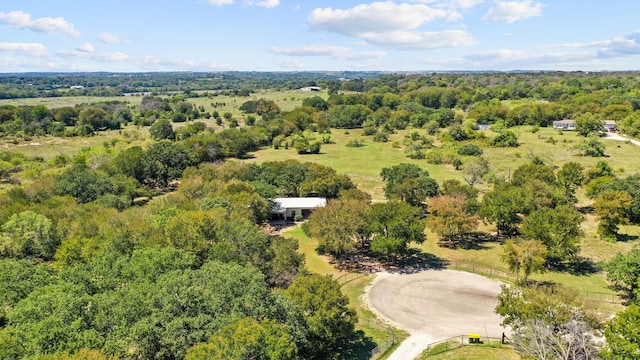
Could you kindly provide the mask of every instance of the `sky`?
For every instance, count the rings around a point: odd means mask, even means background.
[[[176,71],[390,71],[541,70],[586,71],[640,70],[640,0],[404,0],[376,1],[354,0],[108,0],[1,0],[0,5],[0,72],[61,72],[98,71],[121,72]]]

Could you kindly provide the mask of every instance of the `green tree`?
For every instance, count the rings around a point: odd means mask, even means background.
[[[637,324],[640,324],[640,305],[632,304],[623,311],[617,313],[615,318],[610,322],[606,328],[604,333],[606,341],[606,348],[603,354],[606,359],[618,360],[629,359],[636,359],[640,358],[640,329]]]
[[[167,139],[170,140],[175,140],[175,133],[172,127],[171,122],[167,119],[158,119],[153,123],[149,129],[149,132],[152,138],[158,141]]]
[[[505,235],[513,235],[517,233],[517,225],[520,221],[519,213],[523,210],[523,195],[522,190],[518,187],[507,184],[499,184],[490,192],[484,195],[480,206],[479,213],[484,221],[496,224],[497,233]]]
[[[322,359],[329,358],[334,354],[338,354],[353,337],[355,325],[357,321],[356,313],[348,307],[348,298],[342,294],[339,284],[329,276],[313,274],[298,277],[289,288],[284,291],[284,295],[293,301],[302,313],[309,332],[308,340],[300,349],[301,355],[305,357]]]
[[[285,325],[280,325],[272,320],[267,319],[260,322],[247,318],[242,318],[231,323],[222,328],[205,343],[193,346],[187,352],[185,360],[242,360],[246,359],[265,360],[292,360],[297,359],[298,349],[292,337],[288,332]]]
[[[389,167],[382,168],[380,175],[385,183],[385,195],[388,199],[404,201],[415,206],[419,205],[429,197],[436,196],[439,191],[437,182],[429,176],[429,172],[414,164],[403,163]]]
[[[625,224],[629,222],[628,214],[632,204],[632,200],[628,193],[624,191],[614,190],[605,190],[597,196],[593,204],[595,210],[600,222],[598,226],[598,232],[602,237],[615,239],[619,230],[618,225]]]
[[[598,135],[590,135],[589,137],[580,143],[577,144],[573,147],[581,152],[579,153],[583,156],[600,157],[605,156],[605,146],[599,139]]]
[[[531,213],[523,222],[521,231],[525,237],[532,239],[539,240],[546,248],[546,260],[548,265],[556,266],[569,262],[575,261],[579,250],[579,241],[582,235],[581,224],[584,220],[584,216],[578,212],[575,208],[567,205],[561,205],[552,209],[546,208],[542,208]]]
[[[503,249],[502,259],[507,265],[510,271],[515,271],[518,277],[518,282],[526,284],[529,276],[534,272],[543,272],[545,269],[546,257],[545,259],[546,251],[545,246],[539,240],[519,239],[511,239],[506,242]],[[522,273],[522,279],[519,278]]]
[[[478,224],[478,216],[469,214],[466,198],[461,195],[444,195],[432,198],[428,202],[429,215],[427,218],[427,226],[443,238],[451,243],[462,243],[465,236],[477,230]]]
[[[476,184],[483,182],[483,177],[488,174],[490,170],[488,162],[485,158],[481,157],[476,157],[467,161],[463,164],[462,171],[463,172],[462,176],[467,183],[472,187]]]
[[[394,255],[400,255],[405,253],[410,242],[414,242],[420,244],[424,242],[425,238],[425,221],[420,217],[421,213],[421,209],[410,205],[404,202],[395,201],[391,201],[386,203],[376,203],[371,206],[371,214],[369,230],[372,235],[372,249],[384,250],[383,254],[387,256]]]
[[[606,264],[605,268],[607,276],[607,280],[611,283],[612,288],[623,293],[623,296],[630,301],[636,301],[640,296],[640,247],[635,247],[627,253],[619,253],[615,256]]]
[[[585,181],[585,177],[583,172],[584,168],[578,163],[572,162],[568,162],[563,165],[561,169],[557,174],[557,178],[558,182],[563,188],[568,199],[574,204],[577,200],[575,194],[576,189],[582,185]]]
[[[328,202],[327,206],[315,210],[309,218],[308,224],[309,234],[318,240],[318,250],[322,252],[327,252],[340,257],[368,239],[369,233],[369,218],[370,206],[368,201],[352,199],[339,199]]]
[[[175,144],[165,140],[151,145],[147,150],[144,157],[145,169],[144,167],[145,178],[152,181],[161,186],[166,186],[169,182],[177,179],[181,177],[183,170],[189,166],[194,164],[194,161],[189,153],[181,144]]]
[[[113,159],[113,164],[118,170],[118,171],[127,176],[135,179],[142,183],[145,177],[144,171],[145,167],[144,161],[145,157],[145,151],[139,146],[134,146],[123,150],[116,155]]]
[[[57,109],[54,116],[55,120],[62,123],[66,126],[72,126],[76,125],[78,114],[77,110],[71,107],[62,107]]]
[[[55,236],[51,220],[45,216],[29,210],[11,216],[8,221],[2,225],[2,234],[0,234],[0,253],[8,256],[17,257],[35,256],[45,259],[52,259],[59,242],[58,238]]]
[[[513,185],[522,186],[526,183],[532,180],[539,180],[553,186],[557,184],[557,178],[552,168],[544,164],[535,162],[535,159],[534,162],[520,166],[513,171],[511,182]]]
[[[490,141],[490,145],[494,147],[515,147],[519,146],[518,140],[518,136],[514,133],[508,130],[504,130],[498,135]]]
[[[70,195],[77,198],[78,202],[83,203],[93,201],[100,196],[113,192],[113,185],[109,178],[95,171],[90,169],[85,165],[81,163],[76,163],[55,178],[55,192],[60,195]]]
[[[99,107],[88,106],[81,110],[78,117],[77,125],[82,126],[88,126],[94,131],[107,129],[108,125],[108,121],[107,117],[110,115],[105,110]]]
[[[583,137],[587,137],[593,134],[598,134],[602,129],[602,122],[598,117],[591,113],[586,113],[576,118],[575,122],[576,128],[577,133]]]

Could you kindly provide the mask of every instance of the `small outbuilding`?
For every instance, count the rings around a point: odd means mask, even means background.
[[[553,121],[553,128],[557,130],[560,130],[575,131],[576,129],[575,121],[570,119],[565,119],[563,120]]]
[[[292,220],[300,216],[306,219],[314,209],[326,206],[327,200],[323,197],[291,197],[289,198],[277,198],[273,199],[272,215],[276,218],[287,220]]]
[[[613,120],[603,120],[602,123],[603,131],[613,133],[617,131],[617,126],[615,121]]]

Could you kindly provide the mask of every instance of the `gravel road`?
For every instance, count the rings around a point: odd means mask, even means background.
[[[410,360],[419,355],[430,343],[452,337],[476,332],[483,336],[500,337],[504,330],[500,325],[501,319],[494,311],[497,304],[497,297],[501,290],[500,283],[478,275],[460,271],[446,270],[429,270],[413,274],[401,274],[379,273],[367,291],[366,300],[370,308],[382,318],[394,325],[407,331],[411,334],[389,358],[389,360]]]

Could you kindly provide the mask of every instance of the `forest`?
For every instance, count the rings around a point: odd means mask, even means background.
[[[640,357],[640,246],[640,187],[639,148],[630,142],[640,136],[640,74],[635,72],[393,73],[153,73],[3,74],[0,78],[0,256],[0,357],[10,359],[368,359],[378,340],[359,320],[357,307],[331,275],[316,273],[296,238],[269,230],[274,197],[326,197],[329,203],[298,223],[305,236],[318,241],[313,256],[325,256],[334,266],[364,275],[378,268],[402,268],[416,259],[438,258],[443,265],[457,257],[443,256],[496,248],[494,268],[516,275],[499,297],[496,311],[515,332],[513,349],[524,358],[539,358],[541,353],[571,351],[578,358],[630,359]],[[616,308],[595,308],[580,295],[581,286],[539,278],[546,274],[601,278],[616,299]],[[627,141],[612,143],[602,123],[611,120]],[[573,119],[576,131],[553,129],[553,121]],[[430,254],[423,246],[434,236],[438,254]],[[359,151],[365,151],[366,161],[344,160]],[[392,153],[394,160],[377,160]]]

